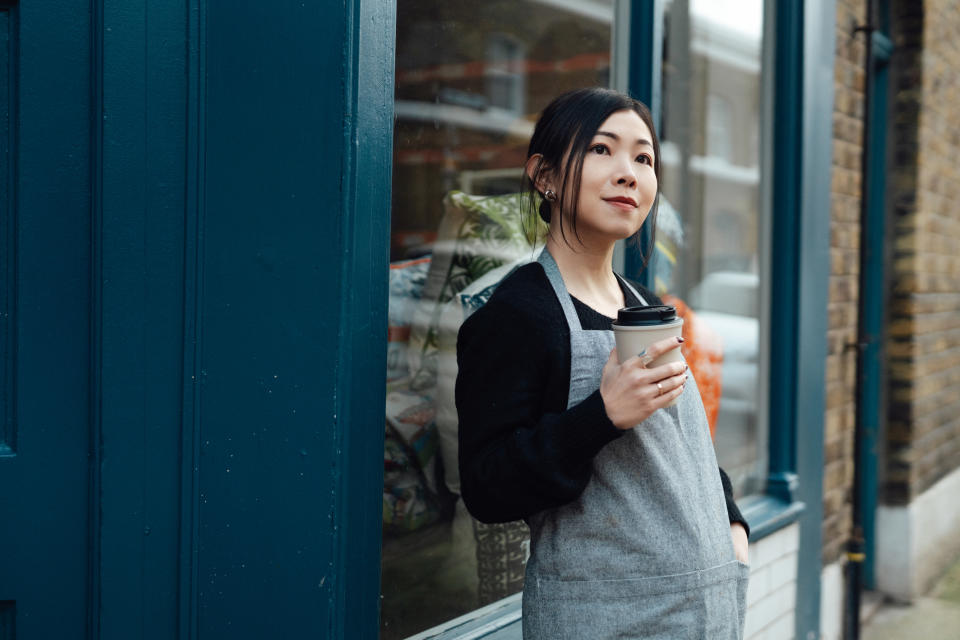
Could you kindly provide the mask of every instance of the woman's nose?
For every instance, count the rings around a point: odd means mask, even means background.
[[[628,186],[632,188],[636,186],[637,180],[637,176],[632,164],[629,160],[618,162],[615,176],[616,180],[616,184]]]

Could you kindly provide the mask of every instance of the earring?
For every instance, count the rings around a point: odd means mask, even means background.
[[[545,223],[549,224],[551,219],[551,208],[550,203],[547,199],[542,199],[539,205],[538,212],[540,217]]]
[[[544,197],[547,201],[554,202],[558,199],[556,195],[552,190],[548,189],[546,189],[544,193]]]

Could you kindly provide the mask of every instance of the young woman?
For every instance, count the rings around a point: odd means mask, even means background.
[[[678,347],[679,338],[655,342],[643,357],[618,358],[610,323],[621,307],[660,303],[652,293],[615,275],[611,267],[615,241],[635,236],[647,219],[654,225],[660,169],[659,146],[647,108],[629,97],[607,89],[583,89],[559,96],[543,112],[530,143],[526,171],[541,217],[549,222],[549,235],[539,260],[517,270],[501,283],[488,303],[465,322],[459,332],[456,399],[459,417],[461,492],[467,508],[481,522],[527,521],[532,543],[523,593],[523,631],[525,639],[677,638],[741,639],[748,571],[746,524],[733,501],[729,480],[718,468],[700,396],[684,362],[647,368],[656,356]]]

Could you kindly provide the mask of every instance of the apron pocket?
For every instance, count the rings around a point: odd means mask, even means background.
[[[557,580],[529,576],[525,585],[523,607],[524,640],[597,639],[615,639],[640,638],[658,640],[741,640],[743,612],[740,603],[745,601],[745,570],[739,563],[733,562],[701,571],[657,577],[608,580]]]
[[[739,624],[742,637],[745,622],[745,618],[747,607],[747,593],[749,584],[750,572],[750,565],[738,561],[740,574],[737,585],[737,592],[739,612]]]

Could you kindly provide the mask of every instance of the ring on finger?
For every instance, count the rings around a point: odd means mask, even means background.
[[[639,352],[638,355],[639,358],[643,367],[646,368],[653,359],[653,357],[648,354],[645,348]]]
[[[658,390],[658,396],[663,394],[663,389],[662,384],[658,382],[656,386],[657,386]]]

